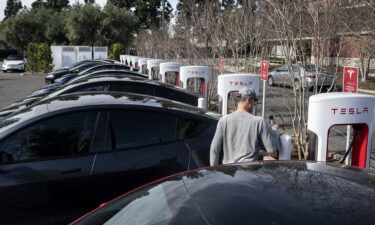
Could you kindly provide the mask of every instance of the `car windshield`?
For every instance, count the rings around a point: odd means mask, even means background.
[[[305,71],[310,72],[316,72],[316,66],[312,64],[307,64],[305,67]],[[322,72],[327,72],[327,69],[323,68],[324,67],[319,67],[319,71]]]
[[[5,59],[9,61],[12,60],[24,60],[23,56],[18,56],[10,55],[12,56],[9,56]]]

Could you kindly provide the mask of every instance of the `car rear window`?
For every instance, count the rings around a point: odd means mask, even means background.
[[[5,59],[8,60],[24,60],[24,57],[22,56],[9,56]]]

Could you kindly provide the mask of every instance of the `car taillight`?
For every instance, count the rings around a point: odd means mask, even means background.
[[[304,77],[309,78],[315,79],[317,77],[314,75],[307,75]]]

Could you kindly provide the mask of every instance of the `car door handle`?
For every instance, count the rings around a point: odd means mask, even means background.
[[[75,168],[77,169],[66,170],[61,172],[61,174],[68,174],[80,172],[82,169],[83,168]]]

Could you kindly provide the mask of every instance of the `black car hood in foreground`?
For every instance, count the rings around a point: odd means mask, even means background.
[[[77,224],[189,224],[299,224],[375,224],[375,174],[368,171],[352,167],[342,168],[338,165],[312,162],[255,162],[212,167],[176,175],[149,185],[139,190],[134,191],[103,206],[81,220]]]

